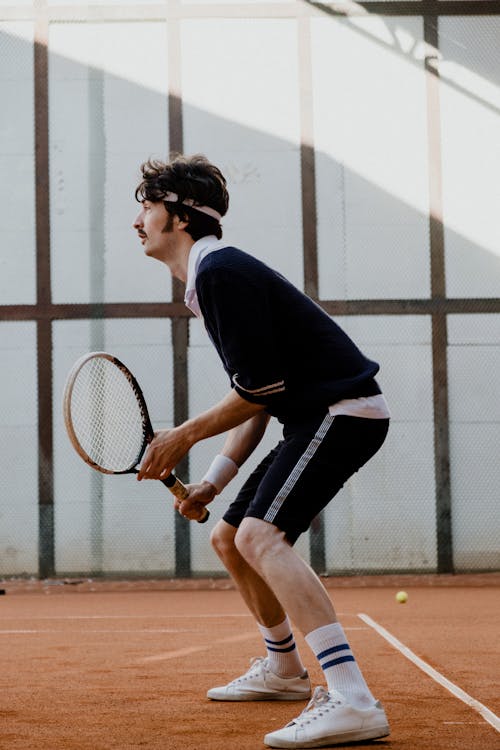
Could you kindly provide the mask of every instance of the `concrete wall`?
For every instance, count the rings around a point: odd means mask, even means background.
[[[168,93],[181,95],[184,151],[206,153],[227,175],[232,203],[224,227],[226,239],[273,265],[303,289],[304,267],[301,148],[308,121],[314,146],[319,300],[429,300],[432,292],[429,212],[435,165],[429,160],[428,97],[423,19],[418,16],[335,17],[319,10],[295,18],[295,3],[272,3],[253,3],[240,12],[203,2],[180,3],[180,20],[141,17],[140,4],[121,1],[107,21],[88,11],[96,4],[56,3],[76,11],[49,22],[49,123],[51,279],[53,304],[170,301],[173,289],[167,271],[144,256],[131,227],[137,208],[133,196],[142,160],[169,153]],[[447,297],[459,300],[454,314],[448,315],[448,379],[453,555],[456,570],[499,568],[500,316],[496,300],[500,295],[499,207],[500,17],[440,18],[439,72],[442,200]],[[0,575],[36,574],[38,570],[37,303],[33,50],[35,27],[31,3],[1,3],[0,20],[0,345]],[[389,438],[377,457],[349,482],[324,514],[326,570],[435,570],[437,564],[432,325],[430,314],[406,314],[402,305],[397,314],[353,314],[337,318],[368,355],[381,363],[380,380],[394,415]],[[65,434],[60,405],[64,379],[73,361],[87,350],[106,349],[126,361],[141,382],[156,426],[173,425],[172,344],[170,320],[139,317],[108,320],[55,320],[52,326],[55,544],[56,572],[170,572],[174,570],[174,516],[162,485],[93,474],[72,451]],[[199,321],[190,321],[189,402],[192,415],[212,404],[229,386]],[[197,574],[221,570],[208,542],[207,527],[191,525],[192,569]],[[213,506],[213,520],[219,517],[257,460],[279,439],[279,426],[273,423],[257,452]],[[204,472],[223,439],[215,438],[194,448],[189,459],[193,482]],[[310,81],[303,83],[303,17],[307,18]],[[170,26],[179,23],[180,56],[173,71]],[[484,299],[484,311],[468,312],[467,300]],[[309,541],[306,535],[297,546],[308,559]],[[17,317],[11,306],[25,306]]]

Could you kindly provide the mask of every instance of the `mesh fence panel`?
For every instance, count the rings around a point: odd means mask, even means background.
[[[73,373],[65,391],[65,405],[71,433],[76,442],[75,446],[77,450],[83,449],[85,457],[105,471],[120,473],[128,471],[137,465],[144,445],[145,431],[144,419],[145,415],[141,400],[136,395],[136,387],[131,384],[128,374],[106,357],[96,356],[77,366],[77,372]]]
[[[260,447],[215,502],[207,525],[187,524],[174,514],[171,497],[162,484],[96,474],[74,454],[65,433],[61,405],[65,377],[75,360],[87,351],[105,350],[121,358],[139,380],[155,427],[171,427],[179,416],[195,415],[225,395],[229,382],[199,320],[190,320],[188,339],[168,271],[145,257],[130,226],[138,209],[133,197],[141,162],[151,156],[164,157],[170,149],[205,152],[227,175],[232,205],[223,230],[228,241],[260,257],[316,296],[368,356],[381,363],[380,381],[393,414],[388,440],[374,459],[353,477],[296,547],[322,573],[500,569],[499,472],[500,267],[497,212],[500,159],[499,16],[474,16],[474,3],[461,3],[462,16],[425,19],[405,6],[397,17],[389,0],[387,14],[338,17],[325,3],[300,17],[273,17],[275,5],[261,1],[255,19],[224,11],[224,4],[184,3],[160,17],[153,7],[136,2],[48,3],[27,3],[0,3],[0,171],[0,297],[1,409],[0,575],[48,574],[220,575],[224,572],[209,543],[209,532],[259,459],[281,438],[281,426],[272,420]],[[183,480],[198,481],[223,443],[221,435],[196,445],[179,471]]]
[[[36,329],[33,322],[1,322],[0,327],[0,346],[2,366],[2,387],[0,391],[0,467],[1,471],[0,510],[0,568],[3,575],[15,575],[27,572],[36,572],[38,568],[38,466],[36,363],[34,356],[36,341]]]

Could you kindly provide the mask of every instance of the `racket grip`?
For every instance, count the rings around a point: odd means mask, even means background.
[[[160,481],[179,499],[185,499],[188,495],[188,491],[184,484],[174,475],[170,474],[167,478]],[[199,523],[205,523],[210,516],[210,513],[206,507],[204,507],[204,511],[200,517],[195,520]]]

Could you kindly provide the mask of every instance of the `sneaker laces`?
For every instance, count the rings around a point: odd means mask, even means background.
[[[268,657],[253,657],[250,661],[250,666],[249,670],[245,674],[240,677],[233,680],[233,684],[239,683],[245,681],[249,678],[261,675],[267,671],[269,671],[268,666]]]
[[[299,716],[290,722],[287,726],[297,725],[300,726],[310,723],[322,717],[327,713],[335,709],[337,705],[342,705],[342,701],[333,697],[329,692],[319,685],[315,689],[312,697],[306,707]]]

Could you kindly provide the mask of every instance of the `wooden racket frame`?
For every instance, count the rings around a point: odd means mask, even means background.
[[[148,445],[154,437],[154,432],[143,393],[136,379],[127,366],[115,356],[105,352],[98,351],[85,354],[76,361],[68,374],[63,395],[63,413],[65,425],[70,441],[78,455],[92,468],[104,474],[130,474],[137,473],[137,467]],[[142,414],[144,431],[144,442],[135,466],[125,470],[115,471],[105,469],[94,462],[82,447],[74,430],[71,414],[71,398],[76,379],[83,366],[89,361],[98,358],[106,359],[119,368],[130,384],[135,394]],[[182,500],[188,496],[188,491],[186,487],[173,473],[167,477],[160,480],[169,490],[173,495]],[[197,521],[203,523],[208,520],[210,513],[206,507],[205,512]]]

